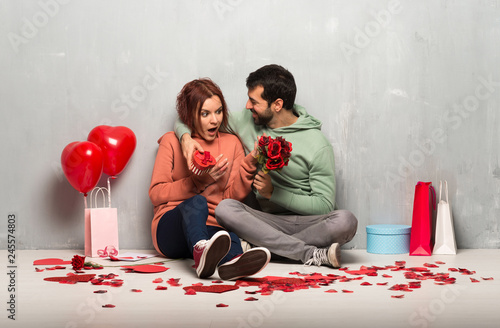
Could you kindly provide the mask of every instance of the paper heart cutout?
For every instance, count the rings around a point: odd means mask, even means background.
[[[136,137],[132,130],[123,126],[112,127],[110,126],[102,125],[94,128],[89,134],[87,140],[95,144],[100,147],[103,153],[103,172],[112,177],[120,174],[127,164],[135,149],[136,145]]]
[[[45,281],[54,281],[61,282],[59,281],[84,282],[88,282],[94,278],[96,274],[84,274],[82,275],[77,275],[58,277],[52,277],[44,278]]]
[[[217,284],[219,285],[203,286],[199,286],[191,285],[193,286],[184,287],[182,288],[186,291],[190,289],[191,289],[197,292],[221,293],[233,290],[239,289],[239,287],[235,285],[223,285]]]
[[[96,186],[103,172],[103,154],[100,148],[96,144],[86,141],[81,142],[72,142],[65,147],[61,155],[61,163],[64,174],[72,186],[78,191],[85,195]]]
[[[143,273],[156,273],[163,272],[169,269],[169,268],[159,265],[139,265],[135,266],[122,266],[122,268],[124,268],[128,270],[130,269],[134,271],[134,272]]]
[[[32,265],[58,265],[71,264],[71,261],[65,261],[59,258],[48,258],[44,259],[35,260]]]

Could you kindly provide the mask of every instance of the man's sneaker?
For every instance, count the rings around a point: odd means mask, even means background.
[[[304,265],[314,265],[318,266],[325,265],[330,266],[334,268],[339,268],[341,259],[340,246],[338,243],[333,243],[330,247],[326,248],[317,248],[313,251],[313,255]]]
[[[270,252],[265,248],[261,247],[257,247],[249,250],[229,261],[219,266],[218,271],[219,275],[222,280],[234,280],[256,274],[266,267],[270,260],[271,256]]]
[[[199,278],[205,278],[210,277],[214,273],[219,262],[229,252],[231,241],[229,234],[225,231],[219,231],[209,240],[199,240],[193,248],[193,256],[195,263],[196,272]]]
[[[240,238],[240,242],[243,252],[243,253],[251,249],[252,247],[252,245],[246,241]]]

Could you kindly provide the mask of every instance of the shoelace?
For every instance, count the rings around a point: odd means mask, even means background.
[[[198,249],[202,249],[207,245],[208,241],[206,240],[201,240],[197,242],[194,246],[194,248],[200,250]]]
[[[329,263],[327,255],[327,249],[315,249],[313,252],[313,257],[304,263],[305,266],[309,266],[313,265],[320,266],[324,263]]]

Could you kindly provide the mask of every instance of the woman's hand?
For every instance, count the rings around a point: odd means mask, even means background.
[[[228,159],[226,158],[222,160],[220,159],[224,156],[221,153],[216,159],[216,165],[209,170],[208,174],[216,181],[226,173],[228,166]]]
[[[272,195],[274,188],[272,184],[271,177],[267,174],[261,171],[259,171],[255,177],[254,180],[253,184],[255,188],[259,193],[259,194],[267,199],[270,199]]]
[[[181,145],[183,153],[184,156],[188,165],[188,167],[191,165],[194,152],[197,150],[201,153],[205,153],[201,145],[196,141],[187,133],[185,133],[181,138]]]

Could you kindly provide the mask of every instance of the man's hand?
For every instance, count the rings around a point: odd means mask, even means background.
[[[216,159],[217,162],[215,166],[208,172],[215,181],[216,181],[225,174],[228,167],[228,161],[226,157],[224,160],[220,160],[223,156],[223,154],[220,154]]]
[[[185,157],[189,168],[190,164],[191,165],[194,152],[197,150],[201,153],[204,153],[204,151],[200,144],[196,141],[192,139],[190,135],[186,132],[181,138],[181,145],[184,157]]]
[[[255,188],[259,193],[259,194],[267,199],[270,199],[274,188],[272,184],[271,177],[267,174],[261,171],[259,171],[255,177],[254,180],[253,184]]]
[[[257,158],[259,154],[258,141],[255,141],[254,144],[254,148],[250,153],[252,157]]]

